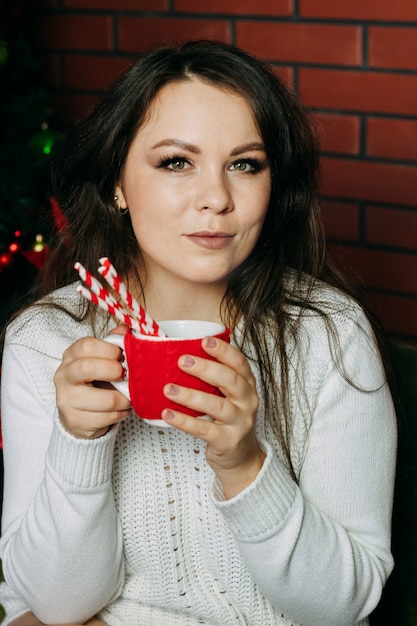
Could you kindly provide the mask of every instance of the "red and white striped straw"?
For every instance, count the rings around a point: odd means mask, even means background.
[[[75,267],[80,277],[85,283],[87,287],[81,285],[76,289],[80,294],[122,322],[128,325],[136,332],[141,333],[140,325],[137,320],[125,310],[120,302],[116,301],[106,288],[80,263],[76,262]]]
[[[107,257],[103,257],[99,259],[101,264],[98,271],[113,288],[120,297],[123,302],[132,310],[136,317],[140,318],[141,308],[139,304],[129,291],[115,268]]]
[[[117,308],[123,308],[121,304],[117,302],[109,292],[80,262],[76,262],[74,267],[78,273],[81,279],[93,293],[97,295],[101,299],[107,301],[111,304]]]
[[[151,318],[127,289],[116,270],[107,257],[103,257],[100,261],[102,264],[98,269],[99,272],[119,296],[120,302],[115,299],[111,294],[81,263],[77,262],[74,266],[80,277],[86,286],[81,285],[77,287],[77,291],[84,297],[95,304],[120,321],[131,327],[134,332],[141,334],[156,336],[166,336],[155,321]]]
[[[134,318],[128,314],[122,309],[114,306],[107,301],[98,296],[93,292],[82,285],[77,286],[77,292],[81,294],[84,297],[92,302],[123,323],[127,324],[136,334],[141,334],[141,330],[140,326]]]
[[[128,290],[126,286],[115,268],[107,257],[102,257],[100,260],[101,265],[98,269],[98,271],[119,296],[122,302],[133,312],[135,319],[137,319],[144,334],[156,336],[165,336],[165,334]]]

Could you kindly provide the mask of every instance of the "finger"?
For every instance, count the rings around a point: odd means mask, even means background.
[[[108,423],[112,423],[112,421],[119,419],[121,413],[125,414],[131,410],[131,405],[130,400],[114,388],[106,389],[89,385],[83,385],[81,386],[72,386],[57,389],[56,400],[57,407],[60,414],[64,419],[75,423],[76,419],[74,415],[79,414],[86,416],[89,414],[102,414],[102,418]]]
[[[119,324],[118,326],[113,329],[109,332],[109,335],[114,334],[119,334],[125,336],[129,331],[129,326],[126,324]]]
[[[213,428],[214,422],[206,417],[192,417],[179,411],[174,411],[171,409],[165,409],[161,415],[162,419],[170,425],[183,432],[207,442],[214,438]]]
[[[78,359],[92,357],[117,360],[121,360],[122,356],[120,348],[103,340],[92,337],[85,337],[75,342],[64,352],[63,359],[63,363],[70,363]]]
[[[218,388],[224,396],[238,403],[242,400],[256,393],[256,385],[254,377],[249,366],[240,365],[238,370],[217,361],[191,356],[193,355],[183,355],[178,362],[180,369]],[[243,356],[240,352],[234,360],[236,361],[245,360]]]
[[[247,397],[243,399],[240,405],[231,401],[227,398],[168,383],[164,389],[164,395],[175,403],[194,410],[199,414],[209,418],[208,424],[230,427],[235,431],[234,435],[227,435],[240,438],[238,433],[242,433],[250,431],[255,423],[258,405],[258,398],[255,393],[252,398]],[[174,426],[189,433],[202,438],[209,442],[213,431],[205,425],[196,427],[191,420],[196,420],[178,410],[167,409],[163,414],[163,419],[171,421]],[[198,421],[205,421],[201,417]],[[215,431],[217,436],[219,431]]]
[[[125,372],[121,362],[113,358],[80,357],[68,363],[64,363],[57,369],[54,379],[55,385],[80,385],[97,381],[118,381],[124,378]]]
[[[58,408],[67,407],[79,411],[94,413],[94,412],[109,413],[115,413],[131,409],[131,401],[113,387],[107,388],[98,387],[91,385],[86,385],[68,389],[66,394],[57,395],[57,402]]]
[[[202,344],[203,349],[211,356],[221,363],[235,370],[245,377],[252,376],[252,371],[247,359],[239,349],[229,343],[215,337],[207,337],[203,339]]]
[[[182,386],[170,383],[164,387],[164,395],[172,401],[183,406],[193,410],[202,415],[207,415],[213,420],[221,422],[225,422],[231,419],[236,412],[236,410],[230,402],[224,397]]]
[[[72,410],[71,414],[67,415],[59,413],[62,422],[67,430],[78,436],[78,432],[82,437],[89,436],[95,432],[106,429],[107,430],[113,425],[127,418],[131,413],[131,408],[124,411],[116,411],[105,413],[100,411],[96,412],[86,411],[78,411]]]
[[[104,435],[112,425],[128,417],[131,412],[130,402],[121,394],[115,390],[102,389],[85,386],[76,389],[76,393],[61,398],[57,393],[57,405],[61,421],[66,429],[77,437],[88,438]]]

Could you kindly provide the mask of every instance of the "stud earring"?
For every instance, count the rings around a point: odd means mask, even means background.
[[[128,208],[126,207],[122,208],[119,204],[118,207],[117,207],[119,211],[120,215],[126,215],[128,212]],[[118,195],[114,195],[114,200],[116,203],[119,199],[119,197]]]

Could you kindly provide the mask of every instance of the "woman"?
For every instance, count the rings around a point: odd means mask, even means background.
[[[382,362],[369,320],[327,264],[319,218],[316,144],[304,110],[265,65],[240,50],[215,42],[194,42],[147,52],[106,94],[93,113],[70,133],[61,147],[54,172],[55,193],[68,223],[41,286],[42,303],[29,307],[8,327],[3,368],[3,410],[6,477],[1,555],[6,579],[0,597],[7,610],[6,625],[74,623],[194,625],[198,624],[305,625],[366,624],[391,570],[390,528],[396,440],[395,416]],[[128,400],[108,384],[124,376],[119,349],[101,339],[109,332],[128,332],[108,316],[79,299],[73,267],[76,260],[93,270],[101,256],[108,256],[154,319],[205,319],[222,322],[232,329],[232,343],[203,339],[204,350],[218,362],[182,356],[179,367],[221,388],[223,398],[168,384],[164,392],[180,404],[209,414],[211,423],[166,409],[161,416],[172,428],[151,427],[132,413]]]

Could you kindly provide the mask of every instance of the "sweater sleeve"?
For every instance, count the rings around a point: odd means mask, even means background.
[[[5,480],[1,543],[0,550],[5,581],[0,590],[0,601],[6,609],[5,626],[20,613],[30,610],[44,623],[84,622],[119,594],[124,578],[121,531],[113,498],[111,479],[114,444],[117,428],[113,428],[106,436],[93,440],[76,439],[63,429],[57,417],[52,378],[59,361],[21,345],[6,345],[2,369],[2,427],[4,444]]]
[[[267,455],[264,465],[255,482],[232,500],[224,501],[218,483],[214,488],[215,500],[235,537],[246,565],[262,591],[272,603],[294,621],[315,626],[351,625],[365,619],[377,605],[384,584],[393,566],[390,548],[391,517],[396,453],[396,418],[390,393],[386,383],[381,362],[369,329],[363,319],[360,326],[353,324],[343,348],[343,366],[351,381],[345,380],[331,359],[315,401],[298,485],[290,476],[270,443],[262,442]]]

